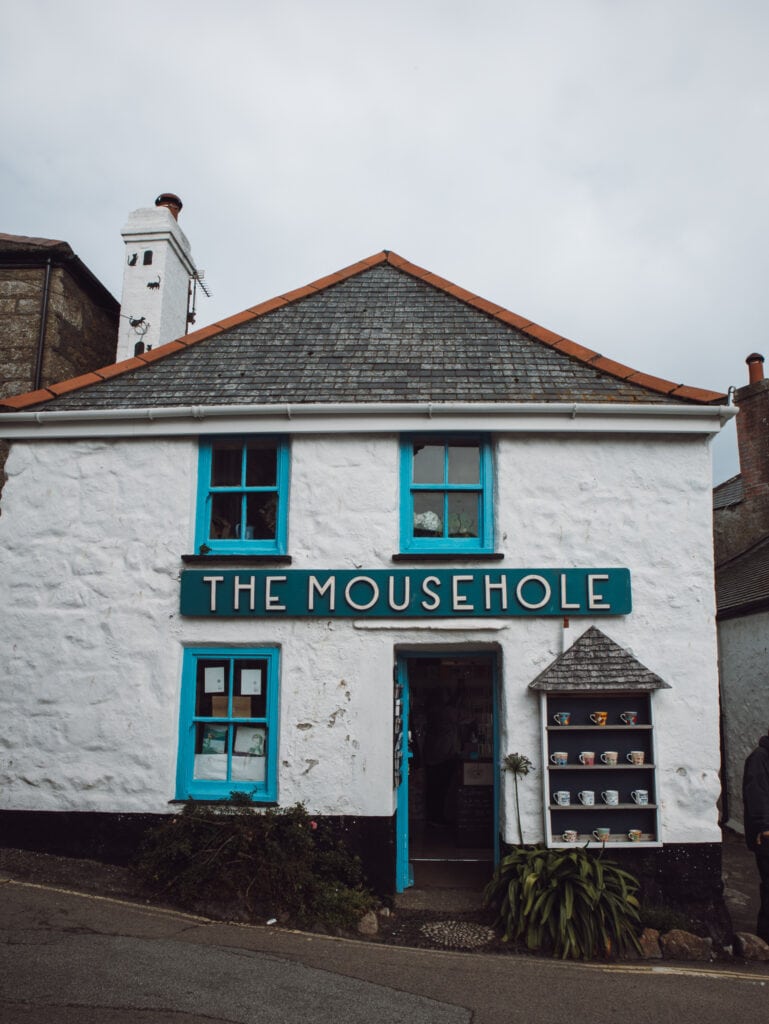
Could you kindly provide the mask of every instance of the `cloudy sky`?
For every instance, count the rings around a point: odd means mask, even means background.
[[[583,344],[645,372],[721,392],[747,382],[745,356],[756,349],[769,355],[767,265],[769,230],[769,5],[765,0],[394,0],[130,0],[3,0],[0,45],[0,231],[65,240],[118,298],[124,255],[120,231],[130,210],[151,204],[160,191],[175,191],[185,201],[181,222],[214,295],[199,305],[199,327],[386,248]],[[738,471],[731,429],[715,446],[716,482]]]

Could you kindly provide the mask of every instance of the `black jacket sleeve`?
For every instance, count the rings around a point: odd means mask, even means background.
[[[759,833],[769,830],[769,752],[760,746],[749,755],[745,763],[743,779],[743,793],[745,836],[747,845],[752,849],[756,849],[756,838]]]

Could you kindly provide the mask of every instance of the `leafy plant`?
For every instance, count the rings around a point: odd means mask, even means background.
[[[517,753],[509,753],[504,759],[503,764],[504,768],[513,775],[514,783],[515,808],[519,837],[523,844],[523,834],[521,822],[519,803],[518,780],[526,776],[529,772],[533,770],[533,764],[527,756]]]
[[[638,881],[612,862],[591,854],[586,849],[554,850],[537,847],[515,849],[502,859],[484,893],[484,903],[496,910],[496,924],[504,927],[503,941],[523,941],[530,950],[547,951],[564,959],[594,958],[640,950],[636,932],[639,922]]]
[[[135,867],[155,899],[163,899],[180,906],[248,920],[284,915],[299,925],[322,924],[329,929],[351,928],[365,912],[377,905],[374,896],[365,888],[361,865],[325,823],[312,821],[302,805],[281,809],[255,807],[243,794],[233,794],[229,802],[215,806],[189,801],[179,815],[172,816],[149,834]]]

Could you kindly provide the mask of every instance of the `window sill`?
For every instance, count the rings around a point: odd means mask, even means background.
[[[218,799],[210,798],[197,798],[193,797],[183,798],[175,798],[168,801],[168,805],[183,805],[191,803],[198,805],[220,806],[223,804],[228,804],[235,809],[244,805],[232,803],[228,794]],[[254,806],[267,807],[278,807],[279,804],[276,798],[255,799],[251,798],[250,804]]]
[[[467,563],[483,561],[501,561],[506,557],[504,552],[476,552],[478,553],[445,551],[443,552],[424,552],[396,553],[391,556],[392,562],[458,562]]]
[[[291,555],[284,555],[257,553],[251,554],[230,554],[210,552],[206,554],[181,554],[180,559],[187,564],[201,564],[215,562],[237,565],[258,564],[289,565],[293,562]]]

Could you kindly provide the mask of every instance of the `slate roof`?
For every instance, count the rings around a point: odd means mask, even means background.
[[[744,495],[742,475],[738,474],[733,477],[723,482],[714,488],[713,493],[713,510],[719,510],[731,507],[742,502]]]
[[[716,594],[719,619],[725,619],[740,614],[747,614],[769,606],[769,536],[748,550],[716,568]]]
[[[613,361],[460,288],[386,251],[340,272],[139,356],[40,391],[1,401],[5,411],[37,408],[62,410],[299,403],[421,402],[596,402],[660,404],[722,403],[726,396],[651,377]]]
[[[596,627],[590,627],[572,646],[557,658],[529,684],[533,691],[646,691],[671,687],[626,650],[617,644]]]

